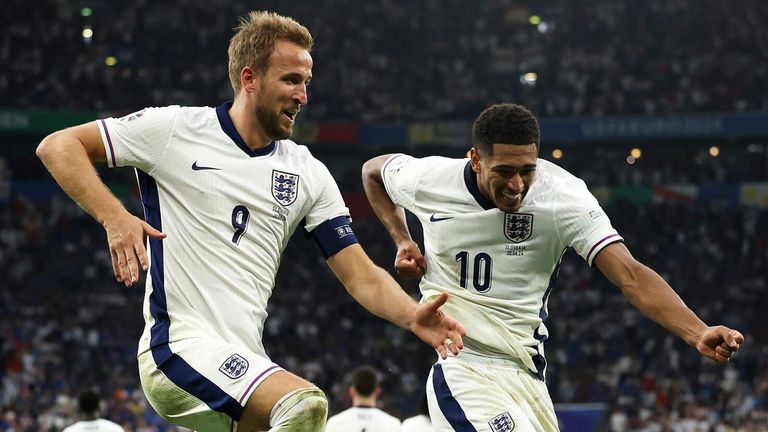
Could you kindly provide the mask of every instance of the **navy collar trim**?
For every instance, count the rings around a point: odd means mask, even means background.
[[[254,149],[249,148],[241,136],[236,129],[228,111],[232,107],[233,101],[229,101],[224,103],[216,108],[216,113],[222,129],[232,140],[238,147],[251,157],[264,156],[270,154],[274,149],[276,145],[276,141],[271,141],[265,148],[253,150]]]
[[[496,208],[495,204],[483,195],[480,190],[477,181],[477,174],[472,170],[471,161],[467,161],[464,170],[464,178],[467,189],[472,195],[480,206],[486,210],[490,210]]]

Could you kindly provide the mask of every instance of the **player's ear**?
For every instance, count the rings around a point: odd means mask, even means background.
[[[255,93],[258,88],[258,74],[249,66],[244,66],[240,74],[241,85],[242,89],[246,91],[246,93],[252,94]]]
[[[472,169],[475,173],[480,173],[480,159],[479,154],[476,148],[474,147],[473,147],[468,151]]]

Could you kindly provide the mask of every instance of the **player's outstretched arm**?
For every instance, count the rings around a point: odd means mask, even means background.
[[[409,296],[402,289],[388,273],[373,263],[365,253],[359,244],[353,244],[343,249],[327,260],[329,266],[355,300],[372,313],[414,333],[421,339],[435,348],[443,358],[447,357],[448,349],[455,355],[464,347],[462,337],[467,334],[462,324],[442,313],[439,309],[447,299],[446,293],[427,303],[419,304]],[[446,343],[449,338],[451,343]]]
[[[121,203],[109,190],[100,179],[93,165],[93,161],[106,162],[106,155],[98,128],[95,121],[53,133],[46,137],[37,148],[36,153],[57,182],[68,195],[89,214],[105,227],[107,234],[113,267],[117,280],[129,286],[138,281],[139,264],[145,271],[149,264],[143,240],[144,234],[157,238],[165,238],[164,234],[155,229],[142,220],[130,214]]]
[[[595,258],[595,263],[602,273],[613,283],[619,287],[630,302],[647,316],[677,335],[694,347],[703,355],[720,363],[727,363],[744,339],[741,333],[723,326],[708,326],[690,309],[686,305],[673,289],[656,272],[634,259],[623,243],[614,243],[604,248]]]
[[[426,261],[417,244],[412,239],[407,224],[404,209],[393,202],[387,192],[381,176],[381,170],[384,164],[393,155],[389,154],[376,157],[367,161],[362,167],[362,179],[365,192],[372,207],[377,216],[389,233],[397,248],[397,254],[395,260],[395,268],[399,274],[409,277],[420,278],[424,275],[426,267]]]

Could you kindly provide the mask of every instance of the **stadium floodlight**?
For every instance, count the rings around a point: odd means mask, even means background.
[[[89,26],[84,26],[81,33],[82,34],[83,42],[86,45],[90,45],[91,42],[94,34],[93,29]]]

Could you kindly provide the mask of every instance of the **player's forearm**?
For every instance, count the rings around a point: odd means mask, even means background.
[[[390,206],[383,202],[382,205],[372,205],[377,216],[384,226],[395,244],[398,248],[402,243],[413,240],[408,228],[404,209],[393,204]]]
[[[76,138],[62,134],[54,134],[45,138],[37,148],[36,153],[56,181],[69,196],[89,214],[102,224],[111,214],[125,210],[121,203],[109,190],[100,179],[85,149]]]
[[[363,184],[366,195],[375,213],[387,230],[395,244],[399,246],[402,242],[411,240],[411,236],[408,228],[404,210],[393,202],[387,193],[381,177],[381,166],[383,159],[381,156],[365,163],[363,167]]]
[[[416,301],[406,294],[389,274],[370,260],[359,244],[354,244],[343,249],[334,255],[328,258],[327,263],[336,276],[353,298],[370,312],[401,327],[409,329],[412,323],[417,305]]]
[[[624,294],[632,304],[647,316],[683,339],[690,345],[695,346],[707,326],[683,301],[673,289],[656,272],[640,263],[635,271],[636,276],[633,281],[620,286]]]
[[[405,329],[410,329],[417,305],[416,301],[406,294],[389,274],[376,265],[375,270],[371,271],[369,280],[347,286],[347,290],[353,298],[370,312],[379,317],[387,320]]]

